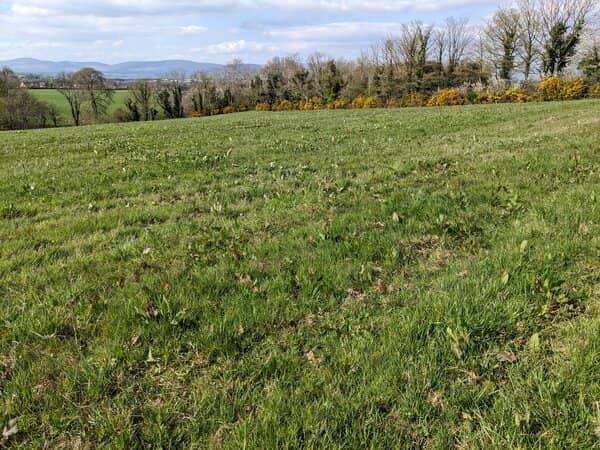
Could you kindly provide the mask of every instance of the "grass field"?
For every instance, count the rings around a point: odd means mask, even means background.
[[[33,94],[35,98],[55,106],[59,112],[63,122],[63,124],[71,125],[73,123],[68,101],[62,96],[58,90],[54,89],[32,89],[28,91]],[[107,112],[110,114],[114,113],[118,108],[124,108],[125,101],[129,95],[129,91],[125,90],[116,90],[114,92],[113,101],[109,107]]]
[[[600,446],[600,101],[420,109],[237,114],[198,119],[3,133],[0,140],[0,376],[0,423],[6,426],[3,445],[17,448],[501,448],[588,449]]]

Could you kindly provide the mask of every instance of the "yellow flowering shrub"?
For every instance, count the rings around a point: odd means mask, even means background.
[[[587,93],[587,86],[582,79],[574,79],[565,82],[563,88],[561,92],[563,99],[568,100],[574,100],[581,99],[585,97]]]
[[[465,99],[458,90],[454,89],[442,89],[436,93],[431,96],[427,103],[427,106],[447,106],[462,105],[465,103]]]
[[[348,106],[347,102],[342,99],[337,99],[336,101],[330,102],[326,104],[327,109],[344,109]]]
[[[222,113],[224,114],[228,114],[237,112],[237,109],[233,106],[226,106],[225,108],[224,106]]]
[[[511,87],[502,92],[500,96],[500,102],[505,103],[524,103],[530,100],[527,94],[517,88]]]
[[[258,102],[255,108],[256,111],[269,111],[270,109],[268,104],[264,102]]]
[[[549,77],[541,82],[538,87],[537,92],[537,96],[539,100],[544,101],[554,101],[562,99],[562,92],[565,86],[565,82],[559,78],[555,77]]]
[[[288,100],[281,100],[273,105],[272,110],[275,111],[291,111],[295,109],[294,104]]]
[[[474,103],[479,104],[486,104],[499,103],[501,99],[501,97],[497,92],[485,91],[481,91],[483,92],[479,92],[475,98]]]
[[[600,98],[600,82],[598,82],[594,87],[592,91],[593,96],[597,98]]]
[[[404,103],[404,106],[413,107],[421,107],[426,105],[426,99],[423,94],[416,93],[415,94],[411,94]]]
[[[363,108],[366,109],[373,108],[377,108],[378,106],[378,101],[376,97],[374,96],[370,96],[364,99]]]
[[[351,108],[356,109],[362,109],[364,105],[365,100],[364,96],[360,95],[353,100],[351,104]]]
[[[324,108],[323,102],[321,98],[317,97],[314,97],[305,102],[301,102],[300,105],[300,109],[305,110],[319,110]]]

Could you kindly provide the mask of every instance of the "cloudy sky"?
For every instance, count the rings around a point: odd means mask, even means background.
[[[222,0],[0,0],[0,60],[25,57],[54,60],[79,60],[111,63],[134,60],[187,59],[198,61],[224,63],[238,57],[249,63],[264,63],[270,56],[297,53],[303,56],[317,50],[336,57],[352,57],[377,40],[393,34],[400,24],[416,20],[428,23],[441,22],[447,17],[470,17],[475,23],[494,10],[500,0]]]

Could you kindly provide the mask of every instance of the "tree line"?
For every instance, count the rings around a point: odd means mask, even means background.
[[[88,68],[58,78],[54,83],[67,101],[74,125],[110,120],[127,121],[145,121],[166,118],[195,117],[253,109],[272,110],[335,108],[339,107],[406,106],[421,104],[438,92],[451,89],[460,89],[463,98],[502,98],[508,92],[508,97],[524,98],[539,87],[540,80],[579,75],[578,91],[593,92],[600,79],[600,39],[598,33],[599,9],[597,0],[516,0],[511,5],[499,8],[483,26],[472,27],[467,19],[448,18],[443,24],[429,25],[418,22],[402,25],[394,35],[372,46],[354,60],[334,59],[316,52],[304,60],[296,55],[273,58],[258,71],[251,72],[238,60],[228,64],[222,72],[209,74],[200,72],[188,77],[181,74],[171,74],[161,81],[143,80],[131,84],[127,101],[112,117],[108,117],[108,107],[113,99],[113,92],[101,72]],[[56,110],[32,98],[25,90],[16,86],[17,78],[6,68],[0,81],[0,128],[23,128],[56,124]],[[510,91],[515,85],[522,91]]]

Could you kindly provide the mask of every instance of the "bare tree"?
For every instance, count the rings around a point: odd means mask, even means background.
[[[444,63],[444,59],[447,49],[447,34],[445,28],[437,28],[433,34],[433,45],[435,53],[436,60],[441,67]]]
[[[510,80],[515,66],[515,58],[517,49],[520,26],[519,11],[512,9],[499,9],[494,15],[488,23],[485,29],[485,49],[498,73],[498,77],[503,80]]]
[[[517,0],[517,9],[520,19],[520,25],[517,40],[516,52],[519,58],[524,80],[528,81],[532,73],[534,65],[539,56],[540,30],[540,22],[535,3],[536,0]]]
[[[473,37],[469,31],[468,25],[469,21],[467,18],[458,19],[452,18],[448,18],[446,21],[446,27],[445,34],[447,51],[448,65],[448,71],[453,72],[454,68],[461,62],[469,46],[473,42]]]
[[[58,89],[59,93],[63,95],[67,101],[69,105],[72,119],[75,126],[79,126],[81,122],[82,105],[85,100],[85,94],[84,90],[73,82],[72,77],[66,75],[66,74],[62,74],[57,78]]]
[[[102,115],[106,113],[108,107],[112,101],[113,95],[113,91],[108,86],[107,80],[101,72],[93,68],[84,68],[71,75],[71,84],[84,92],[86,99],[89,104],[92,114],[96,120]]]
[[[322,53],[317,52],[308,56],[306,62],[311,78],[314,87],[318,92],[321,89],[320,84],[325,72],[327,62],[330,58]]]
[[[401,33],[397,40],[397,47],[404,69],[404,73],[409,90],[413,91],[419,88],[422,81],[425,66],[429,52],[433,28],[430,26],[425,26],[419,22],[414,22],[411,24],[402,26]]]

